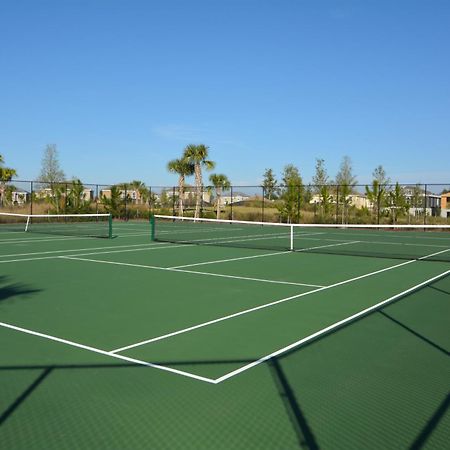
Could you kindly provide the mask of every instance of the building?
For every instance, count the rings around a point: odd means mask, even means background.
[[[450,218],[450,192],[446,192],[448,193],[441,194],[441,210],[440,208],[441,213],[441,217],[446,218]]]
[[[415,186],[405,186],[403,189],[407,204],[409,205],[408,213],[412,216],[419,216],[424,214],[428,216],[438,216],[441,206],[441,195],[436,194],[424,189],[420,185]]]
[[[367,208],[372,208],[373,204],[365,195],[361,194],[350,194],[346,196],[346,200],[350,206],[353,206],[358,209]],[[309,202],[311,204],[319,204],[322,202],[321,198],[319,194],[314,194]],[[335,204],[336,202],[334,196],[330,196],[330,203]],[[343,199],[341,197],[340,201]]]
[[[15,190],[11,192],[11,201],[13,205],[21,206],[28,202],[30,199],[30,193],[24,190],[18,189]]]
[[[251,197],[246,194],[241,192],[236,192],[231,196],[230,194],[222,195],[220,201],[220,206],[222,207],[226,206],[231,205],[231,204],[236,205],[245,201],[249,200],[250,198]]]

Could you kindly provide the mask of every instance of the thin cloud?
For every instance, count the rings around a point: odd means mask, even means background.
[[[185,125],[169,124],[163,125],[156,126],[152,128],[152,133],[159,137],[170,140],[180,141],[187,142],[195,142],[205,140],[208,134],[208,130]]]

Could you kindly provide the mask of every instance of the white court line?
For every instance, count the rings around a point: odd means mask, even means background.
[[[283,251],[281,252],[277,252],[267,253],[256,255],[241,257],[226,259],[210,261],[203,262],[183,265],[170,267],[170,269],[178,269],[188,267],[198,266],[203,265],[207,265],[226,262],[241,260],[256,258],[271,256],[279,255],[284,254],[289,254],[293,252],[289,251]]]
[[[175,242],[187,243],[203,245],[209,245],[213,246],[215,245],[227,243],[244,242],[257,240],[274,239],[289,239],[289,234],[285,233],[281,234],[269,234],[265,233],[263,234],[254,234],[242,236],[225,236],[221,238],[216,237],[212,238],[203,239],[187,240],[182,240],[182,239],[174,241]],[[303,235],[303,236],[310,235],[315,235],[324,234],[321,232],[316,232]],[[160,239],[164,243],[164,237]],[[165,242],[171,242],[169,238]]]
[[[292,254],[292,251],[284,251],[282,252],[268,253],[257,255],[227,259],[218,260],[212,261],[208,261],[197,263],[183,265],[170,267],[172,269],[176,269],[203,265],[207,265],[227,262],[241,260],[256,258],[286,254]],[[296,250],[297,253],[317,249],[329,247],[346,245],[351,244],[357,243],[360,241],[349,241],[349,242],[334,244],[328,244],[326,245],[307,248],[306,249]]]
[[[129,362],[161,370],[170,372],[187,377],[210,383],[215,384],[215,380],[204,377],[168,367],[139,360],[121,355],[117,355],[110,352],[82,344],[57,337],[32,330],[16,326],[8,323],[0,322],[0,326],[17,331],[36,336],[86,350],[119,359]]]
[[[185,273],[199,275],[217,277],[226,278],[269,283],[276,284],[291,285],[309,287],[323,287],[318,285],[285,281],[264,279],[248,277],[230,275],[196,271],[181,269],[176,269],[165,267],[155,266],[121,262],[102,260],[83,258],[77,256],[79,255],[69,255],[67,256],[62,256],[56,257],[61,259],[76,260],[97,263],[108,264],[122,266],[133,267],[164,271]]]
[[[416,262],[418,260],[410,260],[389,267],[355,277],[310,291],[284,298],[265,304],[222,317],[205,322],[167,334],[129,345],[127,346],[112,350],[112,352],[118,352],[164,339],[180,334],[207,326],[246,314],[295,299],[313,294],[322,291],[346,284],[371,276]],[[434,254],[426,256],[429,257],[434,256]]]
[[[161,244],[151,247],[140,248],[134,249],[126,249],[114,251],[98,252],[94,252],[90,253],[70,255],[74,257],[78,256],[93,255],[100,255],[114,253],[134,252],[139,251],[148,251],[164,249],[181,248],[187,247],[187,244],[177,245],[167,245]],[[5,260],[4,261],[0,260],[0,264],[7,263],[27,261],[43,260],[48,259],[55,259],[62,258],[65,256],[55,255],[51,256],[41,257],[25,258]]]
[[[57,241],[80,240],[88,240],[99,239],[94,237],[84,237],[62,236],[64,237],[44,238],[39,238],[15,239],[8,239],[0,240],[0,243],[5,244],[16,244],[24,243],[47,242]],[[145,236],[150,236],[150,232],[147,233],[127,234],[123,234],[116,236],[115,235],[115,239],[132,237]]]
[[[413,243],[392,242],[382,241],[373,241],[361,240],[359,241],[355,241],[364,244],[375,244],[380,245],[405,246],[420,247],[435,248],[448,248],[448,245],[435,244]],[[305,237],[304,240],[315,240],[333,242],[350,242],[344,239],[324,238],[317,238]]]
[[[41,255],[55,253],[72,252],[76,252],[88,250],[98,250],[120,248],[124,247],[128,248],[132,247],[155,246],[160,246],[167,245],[167,243],[159,243],[155,242],[151,244],[143,244],[145,243],[138,244],[128,245],[110,246],[100,247],[82,248],[76,249],[54,250],[37,252],[25,253],[18,253],[12,254],[0,255],[0,258],[13,257],[24,256]]]
[[[216,384],[220,383],[268,360],[284,353],[318,337],[331,331],[353,320],[379,308],[418,289],[423,286],[444,277],[450,273],[450,269],[440,274],[397,294],[374,305],[348,317],[299,340],[287,346],[282,348],[240,368],[230,372],[223,376],[215,379]]]

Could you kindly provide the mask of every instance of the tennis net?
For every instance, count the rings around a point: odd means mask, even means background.
[[[52,235],[79,236],[105,238],[112,238],[112,218],[110,214],[59,214],[33,215],[9,213],[0,212],[0,233],[19,232],[27,232],[42,233]]]
[[[152,228],[152,239],[156,241],[178,243],[249,248],[279,251],[288,251],[374,257],[396,259],[415,259],[450,262],[450,225],[348,225],[320,224],[293,224],[205,219],[195,219],[188,217],[180,217],[156,215],[151,218]]]

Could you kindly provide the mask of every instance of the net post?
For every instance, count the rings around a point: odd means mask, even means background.
[[[108,238],[111,239],[112,239],[113,235],[112,234],[112,215],[110,212],[108,219]]]
[[[25,232],[29,231],[28,230],[29,224],[31,217],[31,215],[28,215],[26,224],[25,228]]]
[[[294,226],[292,223],[290,226],[290,251],[294,251]]]
[[[155,219],[154,214],[152,214],[150,215],[150,219],[151,237],[151,241],[155,241]]]

